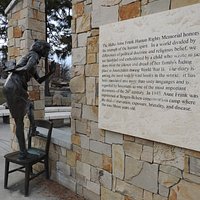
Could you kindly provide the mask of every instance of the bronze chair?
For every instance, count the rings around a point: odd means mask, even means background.
[[[24,195],[28,197],[29,191],[29,181],[33,179],[38,176],[44,172],[45,172],[47,180],[48,178],[49,180],[49,164],[48,157],[52,131],[53,123],[49,121],[45,120],[35,120],[36,126],[43,130],[47,132],[47,134],[41,134],[42,131],[38,130],[41,132],[35,136],[31,136],[29,133],[28,140],[28,152],[35,155],[33,157],[27,158],[23,160],[18,159],[19,155],[19,151],[14,152],[6,154],[4,157],[5,157],[5,171],[4,184],[4,188],[7,189],[8,179],[8,175],[16,171],[24,172],[25,174],[25,191]],[[46,143],[44,149],[38,148],[33,147],[32,142],[32,137],[40,137],[44,139]],[[44,164],[44,170],[41,171],[34,174],[32,172],[32,166],[37,163],[41,163]],[[9,169],[9,165],[10,163],[14,163],[20,165],[20,167],[10,170]]]

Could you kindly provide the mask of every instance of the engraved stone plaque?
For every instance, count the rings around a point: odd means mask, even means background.
[[[185,7],[138,18],[101,26],[100,29],[100,43],[99,61],[100,65],[99,78],[99,128],[160,142],[195,150],[200,150],[200,11],[200,3],[194,5]]]

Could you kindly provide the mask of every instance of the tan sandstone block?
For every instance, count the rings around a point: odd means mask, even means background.
[[[138,0],[138,2],[131,3],[126,5],[121,6],[119,9],[119,15],[121,20],[124,20],[140,16],[140,4],[141,4]]]
[[[80,146],[81,142],[80,140],[80,136],[75,134],[74,133],[71,137],[72,143],[73,144]]]
[[[113,174],[114,176],[119,178],[122,179],[124,178],[124,151],[122,145],[112,145],[112,156],[113,160],[112,158],[113,170]]]
[[[77,26],[76,27],[76,31],[77,33],[89,31],[91,26],[90,20],[90,16],[89,14],[85,14],[81,16],[82,17],[77,18],[76,22]]]
[[[40,100],[40,91],[38,90],[32,90],[34,91],[29,91],[29,99],[32,100]]]
[[[9,48],[8,52],[9,56],[12,56],[16,57],[20,55],[20,48],[12,47],[10,48]]]
[[[90,64],[96,63],[96,54],[94,53],[89,53],[91,54],[87,54],[87,63]]]
[[[181,180],[178,184],[172,187],[170,193],[169,200],[195,200],[199,199],[200,193],[200,186],[199,184],[195,184],[190,182],[187,182],[183,180]]]
[[[13,20],[19,20],[21,18],[20,11],[13,13],[12,16]]]
[[[78,3],[74,5],[74,9],[75,13],[74,12],[74,17],[78,17],[83,15],[84,11],[84,3],[82,2],[80,3]]]
[[[76,153],[72,151],[67,151],[67,164],[71,166],[71,167],[75,167],[77,158]]]
[[[87,47],[87,53],[97,53],[99,48],[98,41],[99,37],[98,39],[98,36],[94,36],[96,37],[92,37],[88,38]]]
[[[70,89],[72,93],[84,93],[85,91],[85,78],[82,74],[81,76],[77,76],[71,79],[70,84]]]
[[[109,157],[105,155],[103,155],[103,169],[111,173],[112,171],[112,158]]]
[[[101,200],[124,200],[124,197],[120,194],[109,190],[103,187],[101,187]]]
[[[172,0],[171,3],[171,9],[173,9],[181,7],[190,5],[198,3],[200,3],[200,0]]]

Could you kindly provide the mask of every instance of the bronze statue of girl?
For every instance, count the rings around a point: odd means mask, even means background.
[[[3,88],[3,91],[6,98],[8,107],[12,116],[14,119],[16,126],[16,136],[18,140],[20,152],[20,156],[19,159],[25,159],[29,157],[26,147],[25,139],[24,134],[24,124],[23,120],[25,115],[28,114],[30,122],[31,129],[33,134],[37,131],[34,123],[33,106],[32,102],[28,98],[27,90],[28,86],[27,84],[30,80],[33,77],[38,83],[42,83],[44,81],[55,72],[55,64],[56,63],[52,62],[49,67],[49,71],[45,76],[39,77],[37,70],[37,66],[41,57],[47,57],[50,50],[50,45],[46,41],[40,40],[36,40],[31,47],[30,51],[24,56],[20,59],[18,63],[10,68],[4,70],[10,73],[9,74]]]

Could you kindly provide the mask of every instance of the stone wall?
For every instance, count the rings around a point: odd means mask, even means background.
[[[72,144],[67,142],[71,140],[65,136],[52,144],[50,149],[51,171],[51,178],[55,180],[89,200],[195,200],[199,199],[200,191],[200,152],[193,151],[163,144],[134,137],[105,130],[98,129],[98,54],[99,25],[114,22],[176,8],[200,2],[200,0],[101,0],[72,0],[73,4],[73,18],[72,22],[73,44],[73,59],[72,78],[70,84],[72,95],[72,124],[71,128],[72,134],[71,138]],[[8,32],[9,36],[9,57],[18,59],[29,47],[35,37],[43,39],[44,35],[42,31],[44,27],[44,4],[43,0],[26,0],[22,1],[12,1],[8,10],[9,28]],[[44,90],[42,86],[29,85],[34,89],[33,96],[38,98],[38,108],[42,108],[43,104],[39,102],[44,98],[40,91]],[[41,146],[42,142],[37,142]]]
[[[67,174],[69,182],[64,184],[89,200],[169,200],[195,200],[199,199],[200,191],[200,153],[180,148],[138,138],[104,130],[98,129],[98,50],[99,26],[105,24],[151,14],[163,11],[193,4],[200,3],[200,0],[93,0],[73,0],[73,18],[72,22],[73,44],[73,48],[72,52],[73,58],[72,78],[70,84],[72,95],[72,150],[67,151],[67,159],[70,160],[70,165],[67,160],[67,169],[60,163],[60,167],[61,171],[68,169]]]
[[[35,39],[46,39],[45,32],[45,5],[44,0],[19,0],[21,1],[16,0],[12,0],[5,11],[7,15],[8,23],[8,60],[14,60],[18,61],[21,57],[27,53]],[[30,99],[34,101],[34,108],[35,118],[44,118],[44,85],[39,85],[33,78],[29,83],[28,90]],[[44,60],[41,60],[39,65],[40,67],[40,75],[44,74]],[[25,126],[28,127],[29,122],[27,118],[25,118]],[[12,120],[11,120],[12,129],[14,133],[15,126]]]

